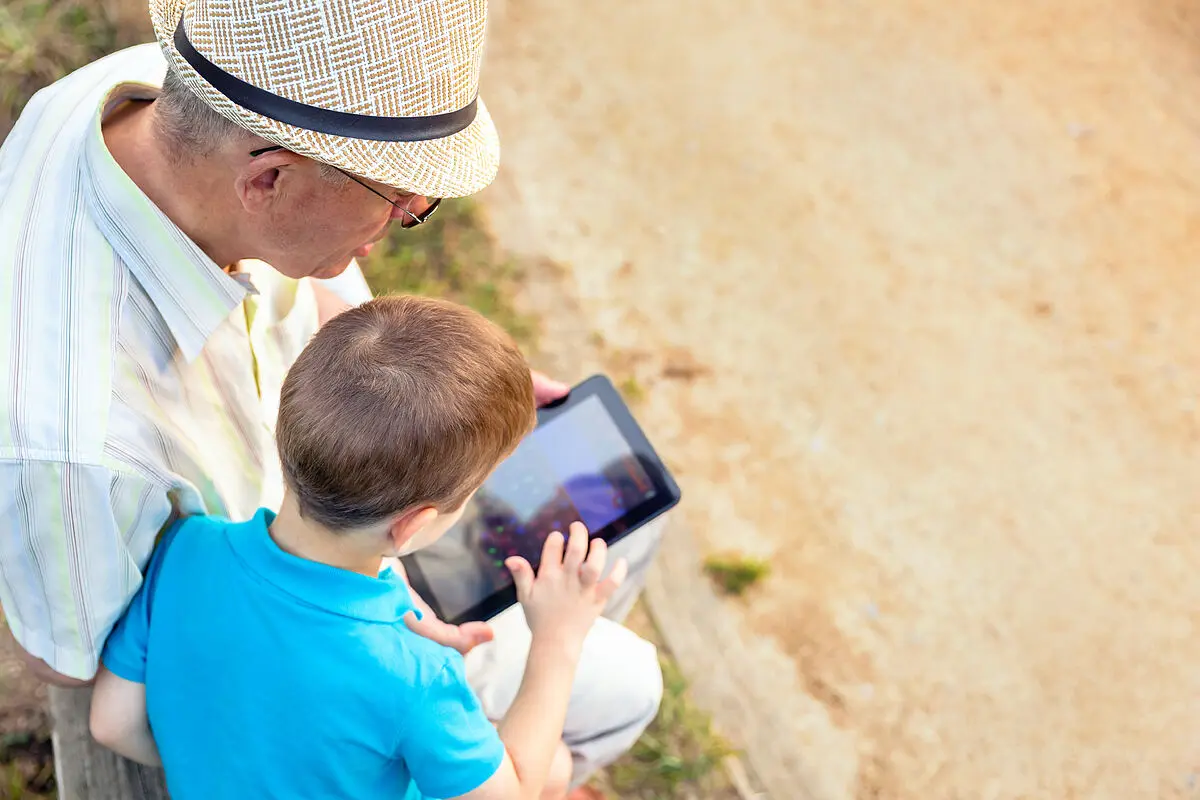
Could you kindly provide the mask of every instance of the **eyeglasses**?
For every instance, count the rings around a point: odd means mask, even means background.
[[[433,214],[440,204],[442,198],[425,198],[429,205],[419,214],[415,214],[404,205],[388,197],[358,177],[335,166],[333,168],[348,178],[362,186],[387,202],[404,215],[400,223],[402,228],[411,228],[426,222]],[[249,156],[254,157],[270,152],[284,150],[285,148],[277,145],[250,151]],[[411,203],[413,199],[420,195],[410,195],[404,203]]]

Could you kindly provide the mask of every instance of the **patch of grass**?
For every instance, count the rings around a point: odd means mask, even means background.
[[[3,800],[51,800],[57,796],[53,766],[52,747],[48,731],[41,730],[34,733],[21,731],[7,732],[0,741],[0,795]]]
[[[661,636],[643,605],[637,604],[625,622],[632,630],[658,646],[664,679],[664,694],[657,718],[630,751],[593,781],[591,785],[613,800],[737,800],[740,796],[721,762],[734,752],[728,743],[713,729],[710,717],[691,703],[685,678],[665,647]]]
[[[640,403],[646,397],[646,391],[636,377],[630,376],[621,381],[618,388],[621,394],[628,403],[633,404]]]
[[[37,90],[90,61],[126,46],[148,40],[152,36],[146,4],[135,0],[5,0],[0,5],[0,138],[5,135],[28,100]]]
[[[765,561],[736,554],[720,554],[707,557],[704,563],[704,571],[723,593],[734,596],[739,596],[770,574],[770,565]]]
[[[521,277],[520,264],[498,252],[484,224],[478,206],[469,199],[444,200],[432,222],[409,230],[394,226],[389,236],[377,244],[369,257],[360,263],[364,274],[375,293],[406,293],[443,297],[472,307],[509,331],[522,346],[532,345],[536,337],[536,326],[533,319],[517,311],[513,302],[513,295]]]
[[[716,797],[718,792],[728,791],[720,763],[734,752],[726,741],[713,730],[709,716],[692,705],[687,696],[687,683],[679,669],[670,658],[661,657],[664,679],[664,696],[658,717],[625,757],[609,769],[608,782],[616,797],[663,800],[688,797]]]

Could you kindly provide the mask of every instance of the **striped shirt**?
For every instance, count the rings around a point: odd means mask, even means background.
[[[105,148],[100,124],[104,114],[129,99],[152,99],[161,85],[165,65],[157,45],[143,45],[104,58],[53,84],[32,99],[0,151],[0,396],[0,601],[19,644],[59,672],[84,679],[93,675],[108,632],[138,587],[157,535],[175,516],[208,513],[248,520],[259,506],[277,508],[283,488],[272,435],[284,373],[318,325],[312,282],[286,278],[260,262],[242,262],[235,277],[221,270],[138,189]],[[356,267],[349,284],[366,289]]]

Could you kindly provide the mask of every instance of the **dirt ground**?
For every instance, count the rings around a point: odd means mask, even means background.
[[[780,671],[746,663],[758,689],[773,687],[793,726],[781,729],[806,765],[807,785],[775,798],[1200,798],[1200,538],[1200,147],[1200,5],[1177,0],[844,3],[683,0],[564,5],[543,0],[508,0],[496,6],[484,91],[505,143],[503,179],[486,197],[503,242],[565,265],[563,285],[532,300],[553,329],[603,343],[607,367],[645,388],[640,417],[682,476],[689,521],[704,551],[737,550],[772,560],[773,575],[732,611]]]
[[[0,621],[0,800],[36,800],[53,796],[55,784],[50,727],[45,686],[36,680],[23,665],[7,625]]]

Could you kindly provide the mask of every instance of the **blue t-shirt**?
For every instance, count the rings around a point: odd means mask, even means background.
[[[267,531],[275,515],[262,509],[251,521],[237,524],[213,517],[192,517],[172,527],[155,551],[141,588],[107,643],[102,662],[117,676],[146,685],[148,716],[174,800],[386,798],[455,797],[477,788],[496,772],[504,755],[503,745],[466,681],[461,655],[412,633],[401,619],[413,606],[406,584],[391,572],[375,578],[295,557],[279,549]]]

